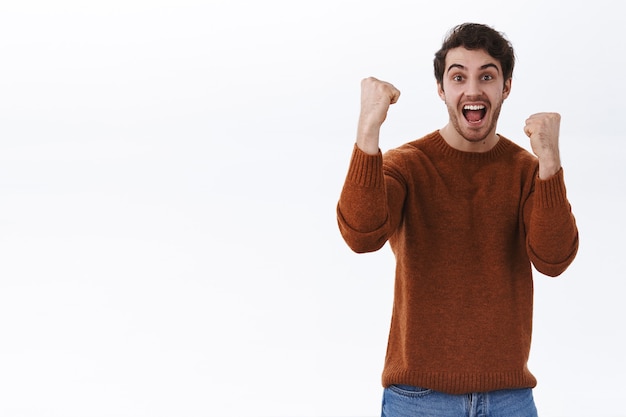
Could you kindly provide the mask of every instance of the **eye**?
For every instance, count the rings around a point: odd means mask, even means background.
[[[485,74],[484,76],[483,74],[482,80],[485,81],[489,81],[493,80],[494,77],[490,74]]]
[[[460,75],[454,75],[452,78],[453,81],[459,82],[463,80],[463,77]]]

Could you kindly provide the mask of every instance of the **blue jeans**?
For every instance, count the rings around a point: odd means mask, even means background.
[[[381,417],[538,417],[531,389],[519,389],[494,391],[483,393],[477,393],[458,395],[453,395],[407,385],[392,385],[384,389]]]

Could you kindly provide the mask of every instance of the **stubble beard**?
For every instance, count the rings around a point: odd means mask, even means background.
[[[477,143],[485,140],[490,135],[495,132],[496,127],[502,105],[502,101],[500,101],[494,109],[489,125],[484,133],[479,136],[475,135],[480,133],[480,130],[474,130],[470,128],[463,129],[459,121],[459,117],[464,118],[462,112],[459,114],[456,107],[453,107],[447,103],[446,104],[449,114],[450,121],[459,135],[468,142]],[[469,134],[475,132],[474,136]]]

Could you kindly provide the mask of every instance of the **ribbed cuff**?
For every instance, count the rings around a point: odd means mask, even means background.
[[[558,207],[567,204],[566,190],[562,167],[556,174],[549,178],[544,180],[537,178],[535,185],[535,204],[542,208],[549,208]]]
[[[379,150],[377,155],[370,155],[364,152],[355,144],[354,147],[350,165],[347,176],[348,181],[355,183],[360,186],[377,188],[383,186],[384,180],[382,166],[382,152]]]

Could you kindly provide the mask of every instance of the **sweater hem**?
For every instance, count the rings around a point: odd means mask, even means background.
[[[408,370],[403,370],[392,372],[384,372],[382,378],[382,384],[384,388],[390,385],[399,384],[411,385],[446,393],[451,394],[464,394],[478,392],[485,392],[506,389],[534,388],[537,383],[536,379],[528,370],[518,371],[484,372],[480,373],[460,372],[424,372]]]

